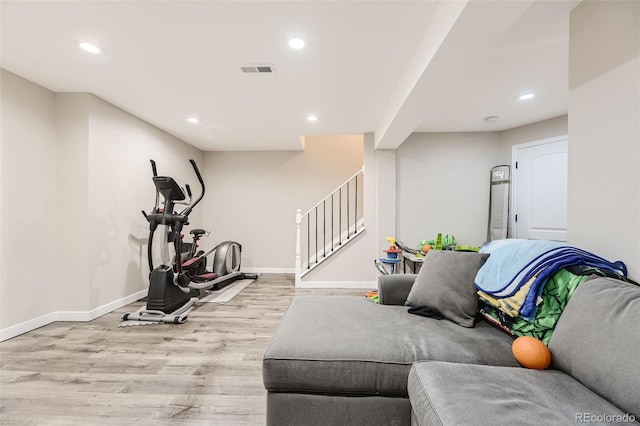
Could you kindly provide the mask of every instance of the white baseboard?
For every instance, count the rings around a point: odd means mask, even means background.
[[[299,288],[333,288],[356,289],[369,289],[369,290],[377,288],[377,283],[374,281],[301,281]]]
[[[90,321],[145,297],[147,293],[146,289],[126,297],[104,305],[90,311],[56,311],[28,321],[0,330],[0,342],[17,336],[57,321],[68,321],[85,322]]]
[[[241,267],[241,272],[256,273],[291,273],[291,274],[295,273],[295,268],[271,268],[251,267]]]
[[[57,320],[57,312],[53,312],[37,318],[0,330],[0,342],[4,341],[19,335],[36,329],[49,324]]]
[[[138,300],[146,296],[148,291],[147,288],[124,298],[109,303],[90,311],[60,311],[56,312],[57,316],[55,321],[70,321],[85,322],[90,321],[120,308]]]

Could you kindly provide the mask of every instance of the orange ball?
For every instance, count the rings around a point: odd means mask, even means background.
[[[429,251],[433,248],[430,244],[425,244],[424,246],[423,244],[422,251],[423,253],[427,253]]]
[[[512,346],[512,351],[517,361],[523,366],[532,369],[537,369],[542,370],[547,368],[551,362],[551,354],[547,346],[541,341],[535,338],[528,336],[522,336],[514,339]]]

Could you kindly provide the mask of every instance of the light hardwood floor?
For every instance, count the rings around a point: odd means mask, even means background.
[[[0,343],[0,425],[261,425],[265,424],[266,394],[262,383],[261,364],[263,354],[293,296],[305,294],[342,294],[364,296],[365,290],[296,290],[293,285],[293,276],[288,274],[264,274],[226,305],[209,303],[201,304],[183,325],[152,325],[129,327],[118,327],[121,315],[139,308],[143,303],[137,302],[88,323],[58,322]]]

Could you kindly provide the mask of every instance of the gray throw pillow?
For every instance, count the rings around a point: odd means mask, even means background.
[[[423,264],[407,298],[405,305],[414,307],[421,306],[426,306],[437,309],[447,319],[465,327],[473,327],[478,305],[478,299],[474,282],[476,274],[485,262],[489,255],[484,253],[445,251],[430,250],[425,256]]]

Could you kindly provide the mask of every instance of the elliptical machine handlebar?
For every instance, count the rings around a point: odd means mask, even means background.
[[[201,187],[201,193],[198,198],[183,210],[180,214],[183,215],[188,216],[196,205],[203,199],[205,192],[205,185],[202,177],[197,165],[193,159],[190,159],[189,161],[193,168]],[[189,189],[189,195],[191,195],[190,187]]]
[[[157,212],[157,211],[159,207],[159,190],[156,188],[155,206],[153,212],[153,213]],[[157,174],[157,170],[155,161],[151,158],[150,161],[152,168],[153,176],[155,177],[159,176]],[[146,214],[143,210],[143,214],[145,217],[145,219],[148,219]]]
[[[180,235],[183,226],[188,223],[188,216],[196,205],[203,199],[205,192],[205,184],[195,161],[191,158],[189,161],[201,186],[201,193],[194,201],[192,198],[191,189],[187,184],[187,192],[190,199],[188,203],[180,202],[185,199],[183,191],[171,177],[159,177],[155,161],[150,159],[153,175],[153,180],[156,187],[156,198],[154,208],[150,214],[142,211],[143,215],[150,225],[150,230],[148,244],[148,259],[150,270],[154,270],[152,251],[152,246],[155,232],[159,225],[165,225],[162,229],[166,234],[163,240],[163,248],[169,237],[172,239],[175,252],[174,268],[175,268],[174,282],[183,292],[188,292],[187,286],[189,282],[188,277],[184,274],[180,260],[182,242]],[[176,214],[173,209],[176,204],[187,204],[187,208]],[[169,252],[163,249],[163,263],[168,262]],[[161,193],[165,203],[164,208],[160,210],[159,199]]]
[[[190,199],[190,203],[180,202],[174,202],[174,204],[187,204],[187,207],[178,214],[188,216],[196,205],[203,199],[205,192],[205,187],[204,182],[196,163],[193,159],[188,160],[191,164],[197,177],[201,187],[201,194],[195,201],[191,202],[192,196],[192,192],[190,186],[187,184],[185,185],[186,191]],[[160,192],[156,186],[156,197],[154,209],[153,208],[152,213],[157,213],[159,210],[159,198]],[[155,161],[152,158],[150,161],[153,173],[153,177],[158,177],[157,170]],[[142,211],[142,213],[147,220],[148,218],[146,212]]]

